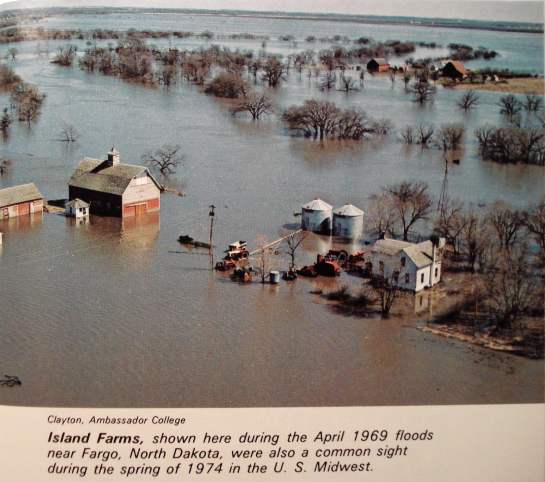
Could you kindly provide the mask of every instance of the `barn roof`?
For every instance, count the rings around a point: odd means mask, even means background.
[[[6,188],[0,190],[0,207],[3,207],[36,200],[43,199],[43,195],[38,190],[34,183],[27,184]]]
[[[375,57],[375,58],[370,59],[370,61],[368,62],[374,61],[379,65],[388,65],[388,61],[384,58]]]
[[[360,209],[351,204],[347,204],[343,206],[334,210],[333,213],[340,216],[351,217],[361,216],[365,213]]]
[[[69,181],[69,186],[117,195],[123,195],[133,178],[146,172],[156,185],[160,188],[159,184],[154,178],[146,167],[136,165],[120,163],[110,166],[105,161],[96,159],[86,158],[80,162]]]
[[[456,71],[463,75],[466,75],[467,71],[462,62],[455,60],[449,60],[445,65],[443,68],[445,68],[450,64],[454,67]]]
[[[332,206],[327,203],[324,201],[318,198],[317,198],[312,201],[302,206],[304,210],[319,211],[327,211],[332,210]]]

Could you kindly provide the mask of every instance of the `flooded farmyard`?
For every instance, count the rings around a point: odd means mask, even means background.
[[[467,134],[448,165],[448,194],[483,212],[498,200],[521,212],[540,202],[545,194],[543,165],[483,161],[473,131],[484,125],[504,125],[499,92],[478,91],[479,107],[465,111],[457,106],[462,92],[438,83],[434,101],[422,105],[413,101],[401,77],[366,73],[357,90],[323,89],[323,76],[291,69],[277,88],[269,87],[244,70],[241,75],[250,86],[268,95],[275,111],[255,121],[231,112],[232,102],[205,94],[201,85],[181,79],[169,87],[131,82],[119,77],[51,63],[59,46],[76,44],[79,58],[94,42],[75,38],[66,40],[36,40],[18,43],[16,59],[3,62],[46,95],[38,117],[30,122],[13,122],[0,147],[0,155],[12,163],[0,179],[0,189],[33,182],[48,201],[69,198],[68,181],[85,156],[103,160],[113,145],[118,149],[122,163],[143,165],[145,154],[166,145],[179,145],[184,158],[170,176],[151,170],[157,181],[185,194],[162,192],[159,212],[124,219],[93,214],[85,223],[55,212],[0,220],[3,242],[0,253],[0,365],[3,372],[19,376],[22,386],[0,391],[1,404],[64,406],[210,407],[458,404],[543,402],[543,362],[418,330],[437,305],[412,316],[360,316],[337,309],[322,295],[346,286],[356,293],[363,279],[345,270],[337,277],[304,278],[278,284],[236,283],[213,267],[234,240],[246,239],[250,250],[300,227],[302,205],[318,197],[337,208],[349,202],[365,211],[363,238],[351,241],[310,232],[297,252],[297,265],[310,265],[330,248],[369,253],[373,241],[366,213],[373,209],[372,197],[384,187],[408,181],[425,183],[433,202],[421,236],[428,235],[437,201],[445,191],[445,155],[441,149],[402,142],[403,126],[462,124]],[[467,61],[467,69],[504,68],[543,76],[543,34],[462,29],[265,18],[107,13],[100,15],[51,15],[30,23],[46,29],[138,29],[213,32],[217,39],[199,37],[147,39],[157,49],[209,49],[212,44],[287,57],[305,49],[324,50],[332,45],[307,41],[309,35],[360,37],[442,43],[441,49],[419,48],[411,55],[421,58],[448,55],[447,43],[461,42],[498,51],[496,59]],[[360,108],[372,119],[389,119],[395,129],[387,136],[371,135],[362,140],[332,140],[321,143],[289,131],[281,112],[312,99],[334,103],[339,109]],[[179,244],[181,233],[208,242],[211,204],[215,206],[212,252]],[[273,253],[269,269],[286,270],[289,262],[281,245]],[[234,40],[228,36],[238,32],[269,36],[269,40]],[[63,142],[61,132],[69,124],[79,132],[76,142]],[[519,122],[532,126],[539,119],[529,112]],[[10,107],[10,92],[0,95],[0,106]],[[391,56],[391,64],[402,65],[408,56]],[[441,288],[446,298],[452,296],[444,279]],[[97,40],[95,44],[104,47],[118,40]],[[0,45],[2,56],[13,45]],[[290,35],[289,43],[277,38]]]

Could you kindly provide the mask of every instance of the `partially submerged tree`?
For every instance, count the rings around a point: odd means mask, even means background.
[[[0,162],[0,176],[7,174],[11,165],[11,161],[8,159],[1,159]]]
[[[0,129],[5,136],[8,132],[12,123],[12,118],[9,112],[8,108],[4,108],[2,116],[0,119]]]
[[[436,88],[428,82],[419,80],[412,85],[411,90],[413,94],[414,101],[421,105],[433,102],[436,92]]]
[[[523,106],[520,100],[515,96],[511,94],[500,97],[502,98],[499,99],[500,113],[511,119],[521,111]]]
[[[500,249],[511,250],[519,240],[519,236],[524,225],[524,219],[522,213],[517,210],[512,209],[504,203],[498,201],[489,208],[486,219],[497,239]]]
[[[524,103],[524,109],[528,112],[536,112],[543,108],[543,97],[538,95],[534,93],[530,93],[526,95]]]
[[[309,232],[300,230],[294,234],[289,235],[285,240],[286,248],[286,252],[290,258],[289,270],[294,270],[296,267],[296,253],[299,248],[307,236]]]
[[[57,53],[53,59],[52,63],[67,67],[72,66],[77,54],[77,46],[73,45],[65,45],[67,46],[62,46],[58,48]]]
[[[231,110],[234,115],[241,112],[247,112],[251,115],[253,120],[258,120],[262,115],[272,113],[273,111],[273,104],[269,97],[265,94],[252,92],[238,100]]]
[[[337,80],[336,75],[334,71],[326,71],[320,80],[320,90],[324,91],[328,91],[334,88]]]
[[[181,145],[169,145],[167,144],[153,152],[146,152],[142,157],[144,162],[154,168],[159,170],[162,174],[166,175],[174,173],[177,167],[185,160],[184,156],[180,153]]]
[[[389,315],[399,292],[398,280],[394,274],[389,279],[383,276],[379,276],[373,279],[371,284],[375,297],[379,304],[382,317],[386,319]]]
[[[377,239],[382,239],[388,236],[395,237],[396,212],[392,204],[391,196],[384,192],[377,195],[373,195],[370,200],[366,222],[371,235]]]
[[[334,135],[340,110],[336,105],[330,102],[315,100],[306,100],[302,106],[293,106],[287,109],[283,114],[283,119],[288,125],[290,129],[302,132],[307,137],[323,140],[328,136]]]
[[[60,132],[59,140],[64,142],[71,143],[75,142],[79,139],[80,135],[79,131],[75,128],[72,124],[64,123]]]
[[[282,81],[286,79],[286,67],[280,60],[275,57],[270,57],[264,61],[262,66],[263,74],[263,80],[267,82],[270,87],[277,87],[280,83]]]
[[[479,97],[474,90],[468,90],[461,96],[457,103],[458,107],[466,112],[474,108],[478,105],[479,101]]]
[[[465,132],[465,128],[463,124],[457,123],[451,123],[442,125],[437,137],[436,141],[439,148],[445,152],[451,150],[455,150],[459,148],[463,140]]]
[[[526,228],[533,236],[537,245],[541,248],[541,257],[545,256],[545,199],[528,209],[523,215],[522,220]]]
[[[248,88],[245,81],[239,75],[223,72],[214,77],[206,86],[204,91],[208,94],[211,94],[217,97],[232,98],[237,98],[246,94]]]

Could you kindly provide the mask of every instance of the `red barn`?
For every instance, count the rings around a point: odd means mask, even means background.
[[[80,199],[90,204],[90,213],[94,214],[119,217],[131,217],[159,211],[161,187],[146,167],[136,165],[121,163],[118,151],[113,148],[108,154],[106,161],[87,158],[81,161],[69,181],[69,200]]]
[[[373,72],[388,72],[390,68],[390,65],[385,58],[373,58],[367,63],[367,67],[368,71]]]
[[[33,183],[6,188],[0,190],[0,220],[18,216],[42,213],[43,211],[44,200],[42,195]]]

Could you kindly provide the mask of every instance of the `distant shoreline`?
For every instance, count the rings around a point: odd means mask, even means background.
[[[484,21],[461,19],[442,19],[438,18],[370,16],[335,14],[316,14],[258,11],[218,10],[180,9],[131,8],[99,7],[53,7],[51,8],[40,8],[20,9],[0,11],[0,16],[15,15],[48,17],[61,15],[124,14],[175,14],[201,16],[218,16],[240,18],[254,18],[288,20],[321,21],[375,25],[389,25],[479,30],[517,33],[544,34],[544,27],[538,23],[529,23],[526,29],[523,22],[515,22],[511,24],[507,22]]]

